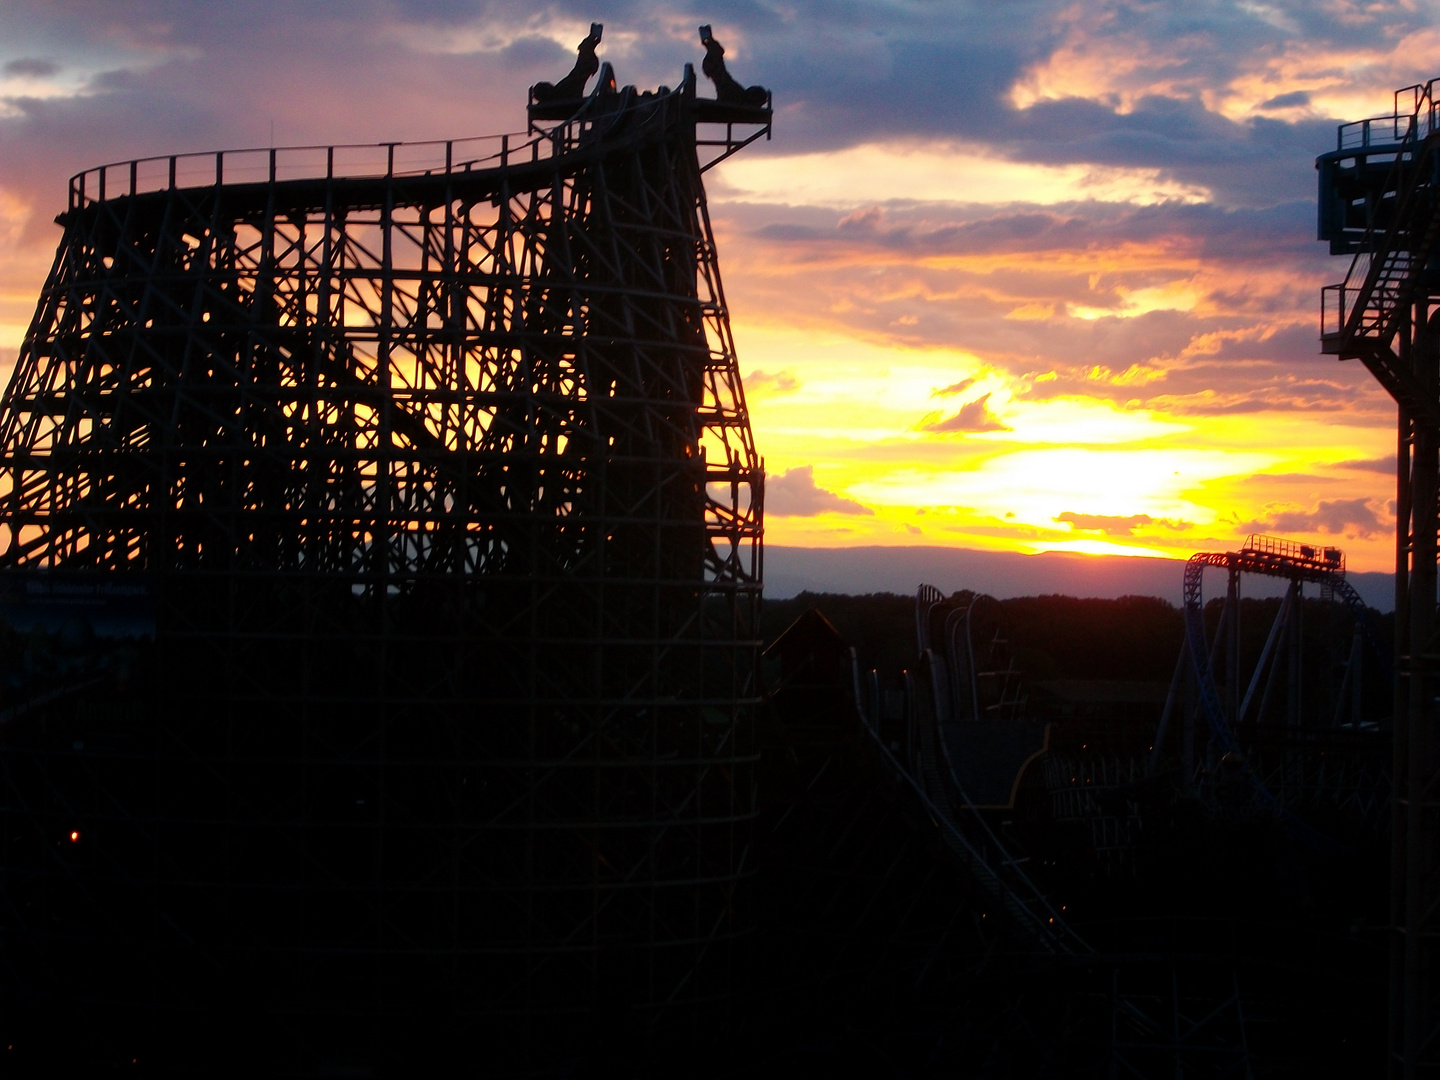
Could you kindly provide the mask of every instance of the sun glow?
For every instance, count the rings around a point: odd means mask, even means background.
[[[1250,532],[1308,520],[1314,524],[1289,528],[1345,547],[1355,568],[1384,566],[1389,554],[1383,522],[1386,477],[1364,462],[1382,460],[1388,440],[1359,414],[1324,417],[1299,410],[1231,413],[1218,408],[1191,414],[1107,399],[1114,390],[1142,396],[1164,382],[1165,368],[1155,365],[1091,366],[1074,390],[1038,398],[1034,391],[1057,383],[1054,371],[1013,378],[968,350],[916,348],[839,332],[738,323],[739,348],[752,378],[746,383],[752,419],[772,477],[808,466],[816,486],[832,498],[831,508],[794,515],[779,498],[767,504],[767,535],[772,543],[811,546],[925,543],[996,549],[1184,557],[1198,550],[1228,550]],[[1246,338],[1233,334],[1197,349],[1201,359]],[[1324,453],[1314,449],[1323,430]]]

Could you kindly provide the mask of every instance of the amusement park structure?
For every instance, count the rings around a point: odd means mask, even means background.
[[[918,662],[893,691],[850,650],[851,694],[880,773],[919,808],[937,846],[967,876],[969,901],[1008,952],[1019,986],[1066,985],[1064,1031],[1054,1044],[1096,1075],[1266,1075],[1277,1066],[1288,1076],[1309,1039],[1294,972],[1319,964],[1331,993],[1361,968],[1335,979],[1346,951],[1321,938],[1284,950],[1270,943],[1246,942],[1247,903],[1220,889],[1221,904],[1190,910],[1180,894],[1216,870],[1182,821],[1187,814],[1212,841],[1224,836],[1235,887],[1257,896],[1266,891],[1266,865],[1310,854],[1318,871],[1346,863],[1382,835],[1389,795],[1388,738],[1359,684],[1365,653],[1385,654],[1366,630],[1369,613],[1345,579],[1344,555],[1337,549],[1253,535],[1239,551],[1198,554],[1186,566],[1183,645],[1164,711],[1154,719],[1059,718],[1033,694],[1019,665],[1002,603],[988,596],[920,587],[915,603]],[[1241,648],[1241,613],[1264,609],[1241,598],[1241,578],[1252,574],[1287,582],[1263,647],[1250,634]],[[1339,680],[1315,679],[1328,657],[1304,655],[1304,648],[1336,635],[1345,639]],[[1207,565],[1227,570],[1227,599],[1207,610],[1199,585]],[[1020,994],[996,1022],[1044,1026]],[[1097,880],[1125,883],[1097,902]],[[1116,908],[1133,904],[1134,924],[1116,918]],[[1341,1039],[1320,1034],[1334,1052],[1350,1052]],[[1265,849],[1241,870],[1240,851]],[[1305,634],[1301,613],[1324,624]],[[951,979],[984,979],[978,968]],[[1305,600],[1307,583],[1321,595]]]
[[[1345,558],[1340,549],[1252,534],[1239,551],[1195,554],[1186,563],[1183,586],[1185,633],[1181,653],[1158,726],[1146,774],[1153,776],[1172,745],[1178,743],[1181,774],[1192,791],[1213,803],[1227,771],[1236,773],[1245,797],[1260,814],[1276,814],[1311,843],[1328,843],[1297,816],[1320,802],[1347,803],[1363,817],[1372,816],[1388,799],[1376,789],[1384,770],[1369,768],[1360,747],[1336,744],[1350,735],[1368,743],[1376,724],[1364,710],[1366,656],[1377,673],[1386,667],[1386,651],[1370,625],[1367,606],[1345,578]],[[1351,636],[1339,683],[1322,709],[1306,698],[1319,690],[1307,676],[1304,654],[1304,585],[1318,585],[1321,599],[1342,605],[1351,619]],[[1284,580],[1287,587],[1263,643],[1248,672],[1242,661],[1242,582],[1245,575]],[[1226,592],[1212,636],[1207,633],[1202,585],[1206,567],[1226,571]],[[1170,740],[1172,722],[1183,713],[1185,730]]]
[[[1394,1076],[1440,1076],[1440,797],[1440,713],[1440,647],[1436,606],[1440,415],[1436,306],[1440,299],[1440,119],[1434,81],[1396,91],[1391,114],[1339,126],[1336,149],[1319,156],[1319,239],[1329,241],[1331,253],[1353,257],[1346,278],[1322,291],[1322,350],[1343,359],[1359,359],[1397,403],[1396,654],[1390,999],[1390,1060]]]
[[[596,60],[597,24],[569,77],[532,88],[529,133],[486,140],[218,152],[106,164],[72,178],[59,249],[0,410],[0,602],[14,656],[0,703],[0,927],[7,955],[0,1008],[15,1039],[65,1038],[99,1061],[175,1058],[193,1075],[233,1052],[297,1072],[366,1069],[481,1042],[488,1056],[566,1054],[586,1031],[715,1033],[734,998],[750,924],[763,474],[749,428],[701,174],[771,129],[769,94],[734,83],[708,26],[701,33],[716,98],[702,97],[689,64],[678,87],[638,93]]]

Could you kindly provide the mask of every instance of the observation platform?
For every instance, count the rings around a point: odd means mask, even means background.
[[[1436,131],[1436,117],[1431,95],[1432,84],[1427,83],[1396,90],[1393,113],[1341,124],[1337,130],[1336,149],[1315,158],[1319,179],[1317,239],[1329,242],[1331,254],[1352,254],[1366,249],[1366,235],[1373,232],[1374,223],[1390,209],[1385,202],[1394,198],[1396,182],[1408,169],[1415,145]]]
[[[1321,352],[1344,359],[1361,358],[1400,405],[1432,422],[1440,422],[1440,412],[1430,394],[1396,363],[1390,347],[1400,330],[1399,314],[1420,291],[1440,284],[1440,268],[1433,260],[1440,218],[1434,211],[1435,154],[1440,144],[1440,110],[1435,97],[1436,80],[1395,90],[1392,114],[1339,125],[1336,150],[1318,156],[1317,239],[1328,242],[1331,254],[1353,256],[1345,280],[1321,289]]]

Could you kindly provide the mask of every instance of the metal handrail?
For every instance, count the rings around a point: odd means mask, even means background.
[[[97,201],[184,188],[217,186],[227,183],[269,183],[303,180],[356,180],[452,174],[531,163],[558,157],[596,138],[595,128],[612,126],[636,99],[632,87],[618,94],[608,91],[603,78],[572,117],[551,128],[450,140],[255,148],[157,156],[103,164],[73,175],[69,182],[69,207],[72,211]],[[678,88],[647,98],[662,109],[694,91],[693,75]],[[620,102],[620,110],[608,106]]]
[[[1386,147],[1403,143],[1415,137],[1422,138],[1437,128],[1437,105],[1433,86],[1439,79],[1400,88],[1394,94],[1394,108],[1392,113],[1339,125],[1337,132],[1337,150],[1364,149],[1372,147]],[[1408,102],[1402,112],[1401,102],[1408,97]]]
[[[548,135],[528,137],[522,132],[454,140],[252,148],[154,156],[104,164],[77,173],[69,180],[69,205],[72,210],[96,201],[181,188],[237,183],[272,183],[295,180],[371,179],[467,171],[539,160],[554,154],[554,142]]]
[[[1343,578],[1345,573],[1345,559],[1343,551],[1336,547],[1312,544],[1259,534],[1250,534],[1242,547],[1242,553],[1255,553],[1266,556],[1274,556],[1287,561],[1322,568]]]

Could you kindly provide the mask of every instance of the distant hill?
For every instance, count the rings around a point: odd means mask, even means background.
[[[964,588],[999,598],[1057,594],[1086,598],[1115,598],[1126,595],[1157,596],[1178,605],[1182,602],[1183,560],[1047,552],[1035,555],[937,547],[892,547],[808,548],[767,545],[765,549],[766,596],[782,600],[803,592],[862,594],[885,592],[912,594],[919,584],[929,583],[948,593]],[[1346,578],[1368,605],[1384,613],[1394,609],[1392,574],[1351,572]],[[1248,576],[1244,582],[1245,595],[1257,598],[1282,594],[1283,582]],[[1223,594],[1223,576],[1213,570],[1206,578],[1206,598]]]

